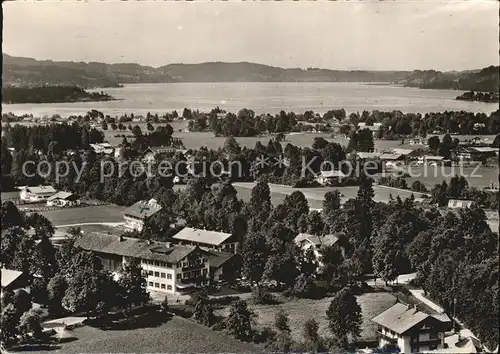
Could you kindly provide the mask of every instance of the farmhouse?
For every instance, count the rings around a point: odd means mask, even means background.
[[[145,221],[163,208],[159,205],[155,199],[152,199],[148,201],[139,201],[129,207],[123,212],[124,216],[125,223],[124,225],[125,227],[133,230],[142,231]]]
[[[450,199],[448,202],[448,208],[469,208],[472,206],[473,202],[472,200],[464,200]]]
[[[158,291],[172,294],[196,287],[208,284],[216,276],[218,281],[222,279],[224,267],[232,257],[231,255],[205,250],[195,246],[189,246],[173,245],[169,243],[156,242],[101,233],[93,232],[82,235],[74,244],[84,250],[93,251],[102,262],[104,269],[118,273],[128,261],[134,258],[139,260],[144,271],[149,291]]]
[[[1,278],[1,290],[0,297],[3,297],[4,292],[9,291],[15,292],[16,290],[23,289],[28,292],[30,291],[28,275],[20,271],[7,269],[5,268],[0,268]]]
[[[323,265],[321,261],[322,257],[322,250],[326,247],[332,246],[337,243],[338,239],[335,235],[318,236],[304,233],[300,233],[295,237],[294,241],[297,246],[301,249],[304,254],[310,250],[312,250],[315,257],[321,272]]]
[[[236,253],[238,246],[238,240],[235,239],[234,235],[227,233],[185,227],[175,235],[173,236],[173,240],[177,242],[181,245],[188,245],[197,246],[207,250],[210,250],[222,252]]]
[[[169,146],[158,146],[154,147],[150,147],[143,152],[143,161],[148,162],[154,162],[157,158],[160,155],[166,153],[174,153],[178,151],[180,151],[184,153],[188,151],[186,150],[180,150],[176,148]]]
[[[78,205],[80,202],[75,194],[69,192],[61,191],[51,196],[47,199],[47,206],[69,206]]]
[[[324,185],[329,185],[336,181],[338,181],[348,176],[341,171],[339,170],[332,170],[330,171],[322,171],[317,175],[316,180],[319,184]]]
[[[397,303],[371,320],[378,325],[378,333],[380,337],[379,346],[382,347],[389,344],[395,344],[400,348],[400,352],[405,354],[425,351],[439,349],[444,347],[444,342],[445,332],[451,329],[451,320],[444,314],[431,315],[421,311],[414,306]]]
[[[381,154],[376,152],[357,152],[356,155],[359,160],[374,160],[380,157]]]
[[[20,199],[24,201],[31,202],[42,202],[47,200],[51,196],[57,192],[52,186],[26,186],[21,190],[20,195]]]
[[[443,156],[425,155],[426,156],[419,157],[417,161],[417,164],[440,164],[444,162],[445,160]]]
[[[357,124],[358,130],[368,129],[373,132],[378,132],[384,124],[377,122],[373,123],[373,125],[369,125],[364,122],[360,122]]]

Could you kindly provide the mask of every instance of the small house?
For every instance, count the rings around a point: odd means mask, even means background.
[[[400,353],[407,354],[439,349],[444,348],[444,343],[445,333],[451,329],[451,321],[447,315],[443,314],[429,314],[424,312],[412,305],[408,305],[397,303],[371,320],[378,325],[379,345],[381,347],[388,345],[395,345],[399,347]]]
[[[300,233],[295,237],[294,241],[296,245],[300,248],[304,255],[310,250],[312,250],[319,268],[320,273],[323,266],[322,259],[322,252],[325,247],[329,247],[334,245],[338,242],[338,237],[334,235],[330,235],[318,236],[304,233]]]
[[[162,206],[158,204],[155,199],[152,199],[148,201],[139,201],[129,207],[123,212],[125,221],[124,226],[129,229],[136,230],[140,232],[143,228],[146,220],[162,209]]]
[[[26,186],[21,190],[20,195],[20,199],[27,202],[43,202],[47,200],[50,196],[54,195],[57,191],[51,186]]]
[[[466,200],[450,199],[448,202],[448,208],[469,208],[472,206],[473,202],[472,200]]]
[[[72,206],[80,204],[80,202],[76,195],[70,192],[60,191],[53,195],[47,199],[47,206],[58,206],[63,207],[68,206]]]
[[[334,183],[334,182],[338,182],[342,179],[347,177],[348,176],[341,171],[339,170],[332,170],[330,171],[322,171],[317,175],[316,180],[319,184],[324,185],[330,185]]]

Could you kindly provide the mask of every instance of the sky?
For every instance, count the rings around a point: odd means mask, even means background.
[[[153,1],[108,1],[69,2],[44,0],[3,2],[3,52],[10,55],[55,60],[116,63],[131,62],[157,67],[171,63],[194,63],[214,61],[240,62],[245,61],[283,67],[314,67],[344,70],[362,69],[373,70],[398,70],[433,69],[441,71],[475,69],[499,63],[499,4],[496,0],[390,1],[327,2],[323,1],[242,2],[230,1],[191,2]]]

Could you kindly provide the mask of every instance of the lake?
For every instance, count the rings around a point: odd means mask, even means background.
[[[227,111],[236,112],[243,108],[249,108],[258,113],[277,113],[281,110],[303,113],[307,110],[323,113],[331,109],[344,108],[348,113],[366,110],[370,111],[375,110],[385,111],[400,110],[404,112],[423,113],[450,110],[462,110],[489,113],[497,110],[498,104],[454,100],[463,92],[452,90],[425,90],[380,84],[346,83],[167,83],[163,84],[128,84],[121,88],[107,88],[101,90],[118,99],[119,101],[42,104],[2,104],[2,111],[20,114],[32,114],[36,116],[50,116],[54,114],[65,116],[83,114],[92,109],[96,109],[113,116],[129,113],[146,115],[148,112],[160,114],[174,110],[182,111],[184,107],[206,111],[218,106]]]

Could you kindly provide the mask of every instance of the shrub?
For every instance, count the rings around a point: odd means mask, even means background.
[[[252,289],[252,299],[255,304],[275,304],[277,301],[274,296],[270,293],[266,287],[262,286],[257,286]]]

